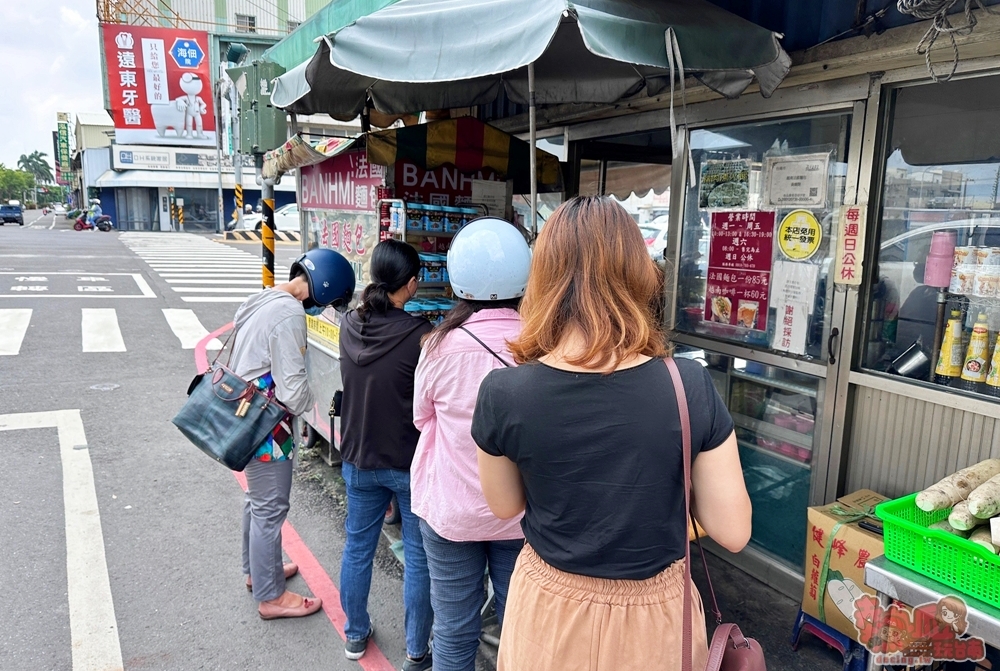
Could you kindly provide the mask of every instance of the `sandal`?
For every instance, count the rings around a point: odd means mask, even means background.
[[[322,604],[322,600],[318,598],[302,597],[302,605],[295,607],[284,607],[263,603],[259,605],[258,612],[261,619],[268,620],[283,618],[294,618],[307,616],[318,612],[321,608]]]
[[[290,562],[283,565],[283,572],[286,580],[297,574],[298,570],[298,566],[294,562]],[[252,592],[252,580],[250,576],[247,576],[245,585],[246,585],[247,590]]]

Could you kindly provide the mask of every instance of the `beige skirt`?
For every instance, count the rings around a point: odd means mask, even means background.
[[[549,565],[529,546],[525,545],[516,563],[509,590],[499,651],[498,671],[677,671],[681,670],[684,560],[677,561],[659,574],[644,580],[616,580],[595,578],[563,572]],[[702,603],[696,587],[692,587],[692,644],[695,669],[704,668],[707,660],[706,626]]]

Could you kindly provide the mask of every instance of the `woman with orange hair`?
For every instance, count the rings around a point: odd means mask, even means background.
[[[492,371],[482,383],[471,429],[479,451],[480,479],[488,505],[496,516],[509,519],[524,511],[522,525],[527,543],[517,562],[510,587],[498,662],[500,671],[547,671],[565,668],[681,670],[685,542],[687,538],[680,418],[672,380],[663,359],[667,354],[666,338],[655,316],[663,281],[633,220],[618,203],[602,198],[575,198],[562,205],[548,220],[538,239],[521,310],[523,329],[509,349],[521,367]],[[694,361],[678,361],[692,426],[692,511],[710,537],[735,553],[749,541],[751,506],[743,479],[731,417],[706,372]],[[704,615],[696,590],[692,600],[694,669],[704,667],[707,655]]]

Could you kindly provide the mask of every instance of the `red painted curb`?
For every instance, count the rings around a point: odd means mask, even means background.
[[[344,630],[346,615],[340,605],[340,593],[322,566],[295,530],[291,523],[286,520],[282,528],[282,545],[289,558],[299,566],[299,572],[314,596],[322,599],[322,609],[341,638],[346,641]],[[366,671],[396,671],[394,667],[375,644],[370,640],[365,656],[357,662]],[[232,472],[245,493],[247,489],[246,477],[242,472]]]

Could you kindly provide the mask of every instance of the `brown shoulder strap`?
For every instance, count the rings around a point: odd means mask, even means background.
[[[721,615],[711,582],[706,559],[697,534],[697,528],[690,505],[691,487],[691,461],[692,445],[690,415],[683,383],[678,367],[672,357],[667,357],[665,362],[673,383],[678,407],[682,434],[685,499],[685,518],[692,523],[700,552],[717,623],[721,623]],[[685,541],[685,585],[683,605],[682,646],[682,671],[692,671],[692,626],[691,595],[692,585],[690,563],[690,543]]]
[[[678,408],[682,434],[685,501],[685,520],[690,517],[690,496],[691,440],[690,417],[683,383],[675,361],[669,356],[665,362],[673,383]],[[685,540],[685,553],[682,636],[682,671],[692,671],[692,624],[691,599],[690,543]]]

